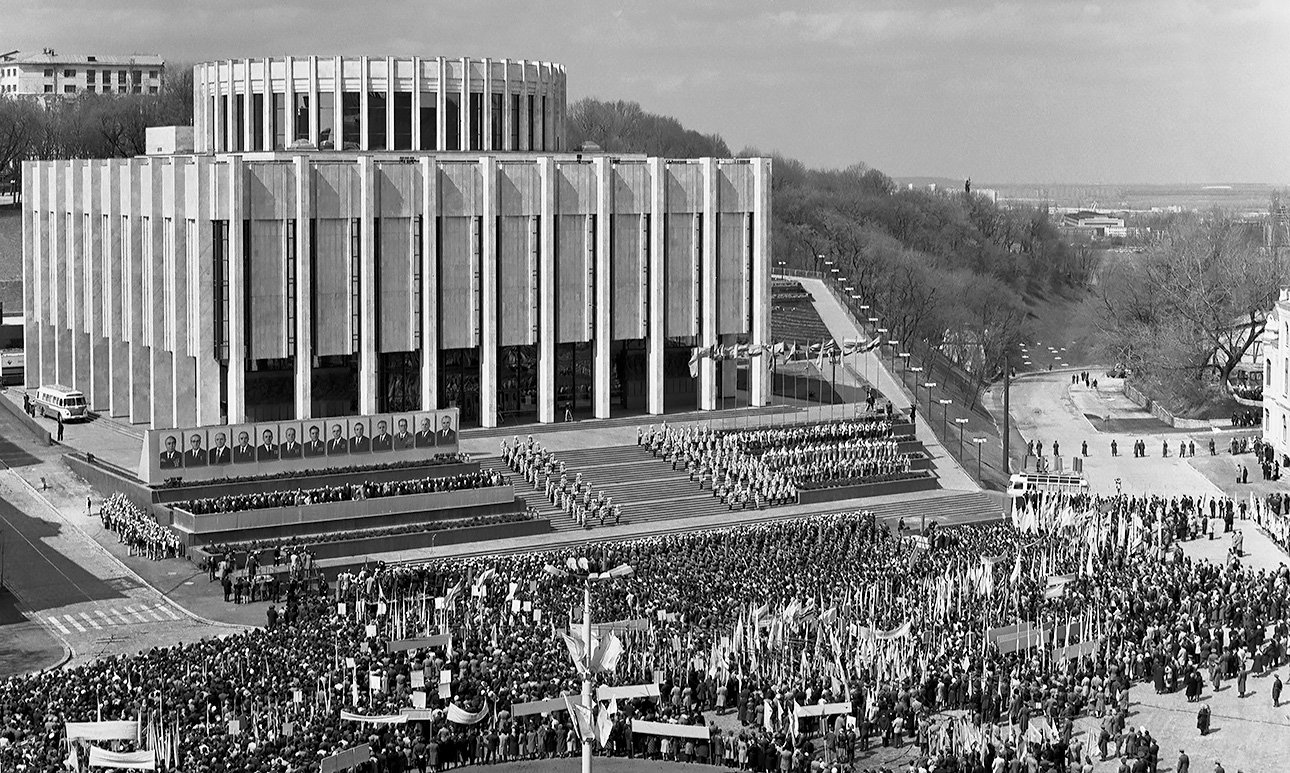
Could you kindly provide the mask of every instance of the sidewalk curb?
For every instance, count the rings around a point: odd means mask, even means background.
[[[176,610],[195,622],[214,627],[233,628],[244,631],[249,629],[238,624],[216,621],[197,614],[183,606],[152,584],[147,581],[126,563],[115,556],[71,519],[70,519],[40,491],[10,468],[5,468],[31,492],[33,496],[54,512],[65,522],[93,544],[95,549],[99,550],[111,560],[121,566],[128,574],[142,586],[150,589]],[[74,475],[68,467],[67,474]],[[62,464],[61,459],[57,463]]]

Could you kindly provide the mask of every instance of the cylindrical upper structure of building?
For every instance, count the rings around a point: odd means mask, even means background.
[[[216,61],[194,66],[194,140],[197,153],[273,151],[312,147],[321,150],[383,151],[563,151],[567,89],[564,66],[555,63],[505,59],[394,57],[326,57],[310,56]]]

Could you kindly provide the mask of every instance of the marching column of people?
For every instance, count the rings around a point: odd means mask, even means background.
[[[575,473],[573,479],[569,478],[567,465],[530,435],[522,442],[517,434],[511,441],[503,439],[501,446],[501,456],[510,469],[521,475],[537,490],[543,491],[548,501],[561,510],[583,528],[590,529],[595,521],[602,527],[610,523],[617,525],[622,522],[622,507],[602,490],[594,491],[590,482],[584,480],[581,472]]]
[[[129,554],[141,556],[154,560],[186,557],[186,546],[169,528],[161,526],[148,512],[132,503],[122,493],[115,493],[102,502],[99,513],[104,528],[117,533],[120,542],[127,545]]]

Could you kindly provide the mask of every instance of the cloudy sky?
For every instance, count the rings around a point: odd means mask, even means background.
[[[156,52],[173,61],[288,54],[467,55],[553,60],[567,65],[570,100],[585,96],[639,101],[645,109],[674,116],[693,129],[722,134],[734,149],[751,146],[827,167],[863,162],[896,176],[932,175],[1000,182],[1290,182],[1290,0],[1016,0],[531,0],[205,0],[4,0],[2,14],[7,48],[111,53]]]

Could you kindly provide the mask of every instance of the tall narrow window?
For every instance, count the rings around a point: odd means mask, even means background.
[[[350,299],[351,321],[351,343],[354,352],[360,351],[361,334],[361,219],[356,218],[351,220],[350,239]]]
[[[460,99],[458,94],[447,94],[445,115],[443,119],[445,128],[445,150],[454,151],[461,149],[460,115]]]
[[[520,150],[520,126],[521,122],[520,107],[520,94],[512,94],[510,97],[510,145],[507,150]]]
[[[469,95],[469,123],[468,127],[469,133],[469,150],[476,151],[482,149],[483,126],[483,94],[472,91]]]
[[[374,91],[368,91],[367,122],[368,126],[367,137],[369,150],[386,150],[386,98],[384,92]]]
[[[349,150],[358,150],[362,139],[360,114],[361,106],[361,94],[353,92],[342,93],[341,109],[342,131],[343,144],[340,149]]]
[[[527,114],[528,118],[527,127],[527,143],[524,150],[535,150],[534,141],[534,136],[535,118],[534,109],[535,97],[531,94],[527,96]]]
[[[423,292],[422,279],[423,219],[420,215],[413,218],[413,229],[411,250],[412,254],[413,326],[413,347],[419,349],[422,344],[422,296]]]
[[[332,91],[318,93],[319,149],[331,149],[339,147],[335,135],[335,95]]]
[[[272,96],[272,127],[271,134],[273,138],[273,149],[280,150],[285,148],[287,142],[286,137],[287,127],[285,94],[275,93]]]
[[[437,92],[424,90],[421,94],[420,121],[420,149],[425,150],[438,150],[438,125]]]
[[[171,309],[175,293],[175,278],[174,247],[175,235],[173,219],[166,216],[163,220],[163,255],[162,280],[160,284],[158,296],[155,300],[156,306],[160,311],[162,329],[160,338],[164,349],[171,352],[175,351],[174,320]]]
[[[393,149],[398,150],[412,150],[412,132],[413,128],[412,113],[412,100],[413,94],[409,92],[394,92],[393,97],[393,108],[394,126]]]
[[[503,126],[503,95],[499,93],[490,95],[490,102],[491,106],[490,113],[491,118],[490,137],[490,150],[502,150]]]
[[[310,141],[310,121],[309,94],[294,94],[292,133],[292,141]]]
[[[547,97],[543,95],[540,101],[540,113],[538,118],[539,136],[539,147],[544,150],[549,150],[548,144],[547,117]]]
[[[255,151],[264,150],[265,109],[264,94],[256,93],[251,96],[251,122],[250,131],[251,135],[249,149]]]
[[[285,254],[286,262],[284,274],[285,288],[284,286],[287,351],[289,356],[296,356],[297,325],[296,304],[297,237],[297,222],[294,218],[286,222],[285,241]]]
[[[213,283],[217,294],[213,317],[215,358],[222,362],[227,363],[229,359],[229,326],[230,304],[229,269],[229,225],[227,220],[212,221],[213,239]]]
[[[153,302],[153,281],[155,274],[153,262],[154,258],[153,249],[153,238],[150,228],[150,216],[142,216],[141,221],[141,253],[140,257],[141,279],[141,306],[140,310],[141,332],[144,345],[152,346],[156,343],[153,339],[153,322],[155,315],[155,306]]]

